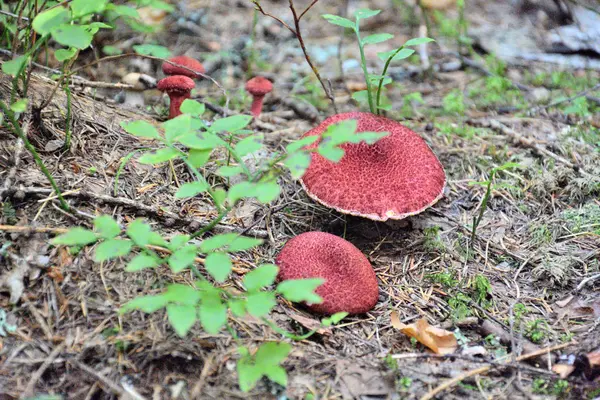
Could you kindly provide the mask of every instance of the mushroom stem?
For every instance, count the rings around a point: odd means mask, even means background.
[[[190,98],[190,92],[188,91],[183,93],[179,92],[172,92],[168,93],[170,100],[169,119],[174,118],[182,114],[180,110],[181,105],[185,99]]]
[[[253,97],[253,101],[251,105],[251,113],[254,117],[258,118],[260,116],[262,109],[263,101],[265,96],[263,95],[254,95]]]

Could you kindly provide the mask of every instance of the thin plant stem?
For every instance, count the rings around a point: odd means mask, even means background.
[[[486,211],[488,202],[491,195],[493,180],[495,175],[494,170],[492,170],[489,181],[487,183],[486,192],[482,201],[480,209],[478,216],[473,218],[473,223],[471,235],[470,247],[473,247],[476,236],[476,232],[477,228],[481,221],[484,213]]]
[[[364,46],[363,46],[360,34],[360,28],[357,22],[356,36],[357,36],[360,53],[361,59],[361,64],[365,78],[367,89],[368,100],[370,111],[374,114],[378,113],[374,106],[373,99],[371,91],[371,84],[367,68],[367,64],[366,57],[364,51]]]
[[[405,46],[402,46],[399,48],[387,59],[382,72],[382,78],[380,78],[377,90],[376,105],[378,115],[380,112],[379,106],[380,108],[381,95],[383,86],[384,78],[386,74],[390,64],[393,59],[404,47]]]
[[[64,87],[65,95],[66,93],[67,106],[65,122],[65,141],[64,145],[66,150],[70,149],[72,132],[71,128],[72,110],[72,94],[69,85],[70,79],[67,77],[65,81]]]
[[[6,117],[11,123],[13,132],[22,140],[26,148],[32,155],[36,163],[48,180],[59,200],[62,209],[66,211],[70,211],[70,207],[63,197],[60,189],[49,171],[43,162],[37,151],[28,139],[27,137],[15,118],[13,112],[0,100],[0,107]]]

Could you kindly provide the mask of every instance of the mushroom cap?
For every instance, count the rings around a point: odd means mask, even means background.
[[[357,132],[389,132],[389,135],[370,145],[363,142],[356,144],[346,143],[341,146],[346,152],[338,164],[330,161],[317,153],[313,153],[310,165],[300,181],[309,196],[316,201],[339,212],[379,221],[391,219],[401,219],[421,212],[435,203],[442,197],[446,181],[445,172],[440,162],[423,139],[416,133],[395,121],[384,117],[364,112],[352,112],[334,115],[328,118],[318,126],[306,133],[303,137],[323,134],[328,126],[349,119],[357,119]],[[317,141],[306,148],[313,148],[319,146]]]
[[[192,58],[187,56],[182,55],[180,56],[176,56],[168,59],[168,61],[184,66],[194,71],[201,73],[205,73],[205,69],[202,64],[198,61]],[[165,61],[162,65],[163,74],[168,75],[181,75],[186,76],[190,78],[195,78],[198,76],[192,72],[188,70],[174,65],[166,62]]]
[[[154,78],[147,75],[136,72],[130,72],[121,78],[121,82],[127,84],[131,85],[134,87],[126,90],[141,91],[152,88],[156,87],[156,81]]]
[[[375,273],[370,263],[363,253],[351,243],[337,236],[322,232],[306,232],[295,237],[287,242],[277,257],[276,262],[279,268],[278,277],[279,281],[294,279],[319,278],[325,279],[325,283],[318,287],[315,292],[324,299],[321,304],[308,304],[307,307],[312,311],[323,314],[331,314],[344,311],[354,314],[364,313],[372,309],[378,300],[378,285]]]
[[[158,82],[157,89],[164,92],[171,93],[185,93],[191,91],[195,86],[194,81],[190,78],[186,76],[174,75],[162,79]]]
[[[272,82],[265,78],[260,76],[257,76],[247,81],[245,87],[248,92],[254,96],[263,96],[272,91],[273,87]]]

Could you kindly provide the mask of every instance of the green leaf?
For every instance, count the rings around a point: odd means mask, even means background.
[[[171,269],[175,273],[177,273],[188,267],[194,263],[196,256],[196,247],[192,245],[188,245],[172,253],[168,259],[168,263]]]
[[[249,124],[252,119],[252,116],[246,115],[235,115],[215,120],[209,128],[212,132],[218,133],[223,131],[230,132],[234,132],[244,128]]]
[[[145,269],[158,267],[159,263],[155,258],[149,255],[141,253],[134,257],[127,265],[125,269],[126,272],[136,272]]]
[[[395,50],[384,52],[379,52],[377,55],[382,61],[387,62],[388,59],[393,56],[392,60],[390,61],[396,61],[408,58],[409,57],[413,54],[414,54],[415,50],[411,49],[403,48],[399,50],[401,51]]]
[[[368,91],[366,90],[362,90],[354,92],[353,92],[351,98],[360,103],[364,103],[368,102]]]
[[[254,183],[246,181],[233,185],[228,192],[228,197],[231,202],[234,203],[240,199],[245,198],[250,198],[255,197],[260,202],[266,204],[278,198],[280,191],[280,186],[275,182],[264,182]]]
[[[169,143],[184,135],[189,134],[192,130],[192,117],[188,114],[182,114],[161,124],[165,132],[165,138]]]
[[[149,224],[145,222],[141,219],[136,219],[128,225],[126,232],[129,237],[135,242],[135,244],[141,247],[145,247],[151,243],[153,233]]]
[[[356,11],[354,15],[357,20],[363,19],[370,18],[377,15],[382,11],[380,10],[372,10],[367,8],[363,8]]]
[[[205,105],[195,100],[187,99],[183,101],[180,107],[180,111],[184,114],[188,114],[194,116],[199,116],[205,113]]]
[[[108,45],[102,47],[102,52],[106,55],[110,55],[108,56],[114,55],[118,55],[123,53],[123,51],[117,47],[115,46]]]
[[[69,10],[61,6],[57,6],[49,9],[38,14],[33,21],[32,26],[35,31],[42,36],[45,36],[50,33],[53,29],[70,20],[70,15]]]
[[[184,234],[178,234],[173,236],[170,240],[170,243],[166,246],[172,251],[174,251],[180,248],[186,244],[187,244],[190,239],[190,235]]]
[[[82,26],[86,28],[86,30],[89,32],[93,35],[94,35],[101,29],[113,29],[113,27],[107,24],[100,22],[92,22],[92,23],[85,25]]]
[[[62,24],[52,29],[51,34],[53,39],[61,45],[72,47],[83,50],[89,47],[92,41],[93,37],[92,33],[91,33],[83,27],[78,25]]]
[[[200,245],[200,251],[204,253],[212,252],[223,248],[229,245],[234,240],[238,237],[238,233],[226,233],[224,234],[220,234],[203,240]]]
[[[72,48],[66,49],[59,49],[55,51],[55,58],[60,62],[67,61],[65,60],[70,60],[75,55],[77,51],[76,49],[71,47]]]
[[[261,379],[264,374],[262,370],[251,362],[250,360],[245,360],[243,359],[237,362],[238,381],[239,385],[241,391],[247,392],[254,388],[259,380]]]
[[[195,323],[197,319],[196,312],[196,307],[189,305],[182,305],[170,304],[166,307],[168,319],[171,325],[174,329],[177,334],[181,337],[185,337],[189,331]]]
[[[156,232],[151,232],[150,236],[149,237],[149,244],[162,247],[168,248],[168,244],[164,238],[158,233]]]
[[[264,264],[251,271],[246,273],[243,279],[243,284],[246,290],[249,292],[257,291],[261,289],[274,283],[279,269],[276,265],[270,264]]]
[[[273,292],[264,291],[253,293],[248,295],[246,301],[246,308],[249,314],[255,317],[260,318],[265,316],[269,314],[273,308],[277,303],[275,297],[275,293]]]
[[[127,132],[135,136],[140,137],[144,137],[154,139],[160,139],[159,133],[155,126],[148,122],[143,120],[139,120],[131,122],[121,122],[120,124],[123,129]]]
[[[325,14],[321,16],[329,22],[329,23],[351,29],[356,30],[356,24],[352,21],[342,17],[330,14]]]
[[[243,170],[241,166],[222,166],[216,170],[216,174],[222,177],[232,177],[240,174],[244,171]]]
[[[287,375],[286,371],[283,367],[279,366],[273,366],[265,370],[265,376],[271,380],[272,381],[279,384],[280,385],[286,387],[287,385]]]
[[[349,313],[347,312],[339,312],[334,314],[327,318],[323,318],[321,321],[322,325],[326,327],[337,324],[338,323],[346,317]]]
[[[170,57],[171,53],[169,49],[163,46],[151,44],[145,44],[141,45],[134,45],[133,48],[136,53],[143,55],[147,55],[165,59]],[[137,14],[137,10],[136,12],[134,8],[135,13]]]
[[[29,57],[26,55],[22,55],[11,60],[3,62],[2,67],[2,71],[6,74],[16,77],[22,69],[25,64],[28,60]]]
[[[109,239],[99,244],[97,248],[96,248],[94,260],[97,262],[101,262],[115,258],[121,257],[125,256],[129,254],[132,248],[132,242],[127,240],[117,239]]]
[[[93,222],[95,229],[99,236],[105,239],[111,239],[115,237],[120,234],[121,230],[117,222],[107,215],[102,215],[95,218]]]
[[[131,6],[121,5],[108,4],[106,8],[119,16],[123,17],[127,17],[135,19],[139,19],[141,17],[140,16],[137,10]]]
[[[274,365],[278,365],[286,359],[292,349],[291,345],[287,343],[281,342],[267,342],[261,346],[258,350],[255,355],[256,364],[261,366]]]
[[[242,157],[246,155],[254,152],[260,150],[263,146],[263,134],[257,134],[256,135],[252,135],[245,138],[240,141],[235,145],[234,149],[238,156]]]
[[[220,138],[213,132],[191,132],[188,134],[184,135],[177,138],[178,142],[189,148],[193,149],[202,150],[211,150],[217,147],[225,145],[225,142]]]
[[[286,372],[280,365],[287,357],[291,351],[292,347],[287,343],[268,342],[261,345],[253,357],[249,357],[247,349],[243,348],[239,350],[243,356],[237,365],[240,389],[243,391],[247,391],[251,390],[262,376],[266,376],[271,380],[283,386],[287,386],[287,376]]]
[[[344,150],[338,147],[323,145],[318,147],[318,153],[324,157],[325,158],[333,162],[339,162],[342,158],[344,154]]]
[[[175,158],[179,156],[179,152],[173,148],[168,147],[166,148],[162,148],[149,152],[144,153],[138,160],[139,163],[144,164],[159,164]]]
[[[311,155],[306,153],[301,152],[297,152],[288,156],[283,163],[290,171],[292,178],[297,179],[301,178],[304,174],[310,165],[311,159]]]
[[[317,287],[324,283],[326,280],[319,278],[312,278],[310,279],[303,279],[287,280],[278,284],[277,288],[277,292],[283,295],[288,300],[294,302],[305,302],[313,304],[317,304],[323,301],[321,297],[314,293]]]
[[[245,316],[246,312],[245,301],[241,299],[232,299],[228,300],[228,306],[230,310],[235,317],[241,318]]]
[[[201,305],[199,309],[199,319],[205,331],[210,334],[217,334],[226,323],[227,321],[227,308],[217,293],[202,297]]]
[[[94,243],[98,240],[97,236],[91,231],[84,228],[78,227],[74,227],[76,228],[69,229],[69,231],[55,238],[50,242],[54,245],[79,246],[84,246],[89,244]]]
[[[253,238],[245,236],[238,235],[229,243],[228,248],[228,252],[237,252],[247,250],[255,247],[263,243],[262,239]]]
[[[317,135],[310,135],[312,136],[307,136],[292,143],[287,146],[286,147],[286,151],[289,155],[289,153],[293,153],[316,142],[319,138],[319,136]]]
[[[197,182],[186,183],[181,186],[175,194],[175,198],[188,198],[193,197],[208,190],[210,186],[206,182],[202,182],[196,181]]]
[[[421,37],[419,38],[414,38],[407,41],[404,45],[405,46],[415,46],[426,43],[432,42],[436,41],[434,39],[426,37]]]
[[[375,34],[364,37],[362,40],[363,45],[374,44],[380,43],[391,39],[395,36],[394,35],[386,33],[381,33],[379,34]]]
[[[164,295],[168,302],[171,303],[183,305],[197,305],[200,300],[203,294],[195,288],[188,285],[180,284],[169,284]]]
[[[26,111],[28,103],[28,98],[24,98],[19,100],[10,105],[10,109],[14,112],[17,113],[21,113]]]
[[[221,283],[225,281],[231,272],[232,268],[232,263],[228,255],[224,253],[209,253],[205,260],[205,267],[207,271],[217,282]]]
[[[200,168],[206,164],[209,161],[212,151],[211,149],[205,150],[190,149],[187,158],[191,165],[196,168]]]
[[[78,18],[89,14],[100,13],[105,10],[108,0],[73,0],[70,4],[71,9],[73,14],[73,18]]]
[[[168,302],[164,295],[151,295],[147,296],[143,296],[137,297],[130,301],[126,303],[121,307],[119,311],[121,314],[135,310],[140,310],[146,313],[152,313],[157,311],[166,306]]]

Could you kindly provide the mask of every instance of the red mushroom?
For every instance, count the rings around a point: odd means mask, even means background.
[[[253,101],[251,107],[251,113],[254,117],[258,118],[262,110],[262,106],[264,97],[267,93],[271,92],[273,87],[272,83],[268,79],[258,76],[251,79],[247,82],[245,87],[248,92],[253,96]]]
[[[318,287],[315,292],[324,299],[321,304],[308,304],[307,307],[312,311],[323,314],[332,314],[343,311],[354,314],[365,313],[374,307],[378,299],[378,284],[373,268],[364,254],[351,243],[332,234],[320,232],[305,232],[289,240],[276,258],[276,263],[279,268],[278,279],[282,281],[293,279],[320,278],[325,279],[325,283]]]
[[[198,61],[194,59],[187,56],[181,55],[183,56],[176,56],[167,60],[173,63],[186,67],[196,72],[201,73],[205,73],[205,69],[202,64]],[[186,76],[193,79],[197,78],[197,74],[187,69],[165,62],[162,65],[163,73],[168,76],[179,75]]]
[[[180,107],[184,100],[190,98],[191,91],[195,86],[194,81],[186,76],[174,75],[176,76],[169,76],[159,81],[157,87],[161,92],[166,92],[170,99],[170,104],[169,119],[174,118],[181,114]]]
[[[303,136],[323,135],[328,126],[349,119],[357,119],[357,132],[375,131],[391,133],[370,146],[366,143],[352,144],[348,143],[341,146],[346,152],[338,164],[330,161],[317,153],[313,153],[311,164],[300,181],[310,197],[322,204],[343,213],[380,221],[391,219],[401,219],[421,212],[439,200],[442,196],[446,181],[445,172],[440,162],[423,139],[416,133],[395,121],[369,113],[358,112],[333,115]],[[313,148],[319,145],[317,141],[307,148]]]

